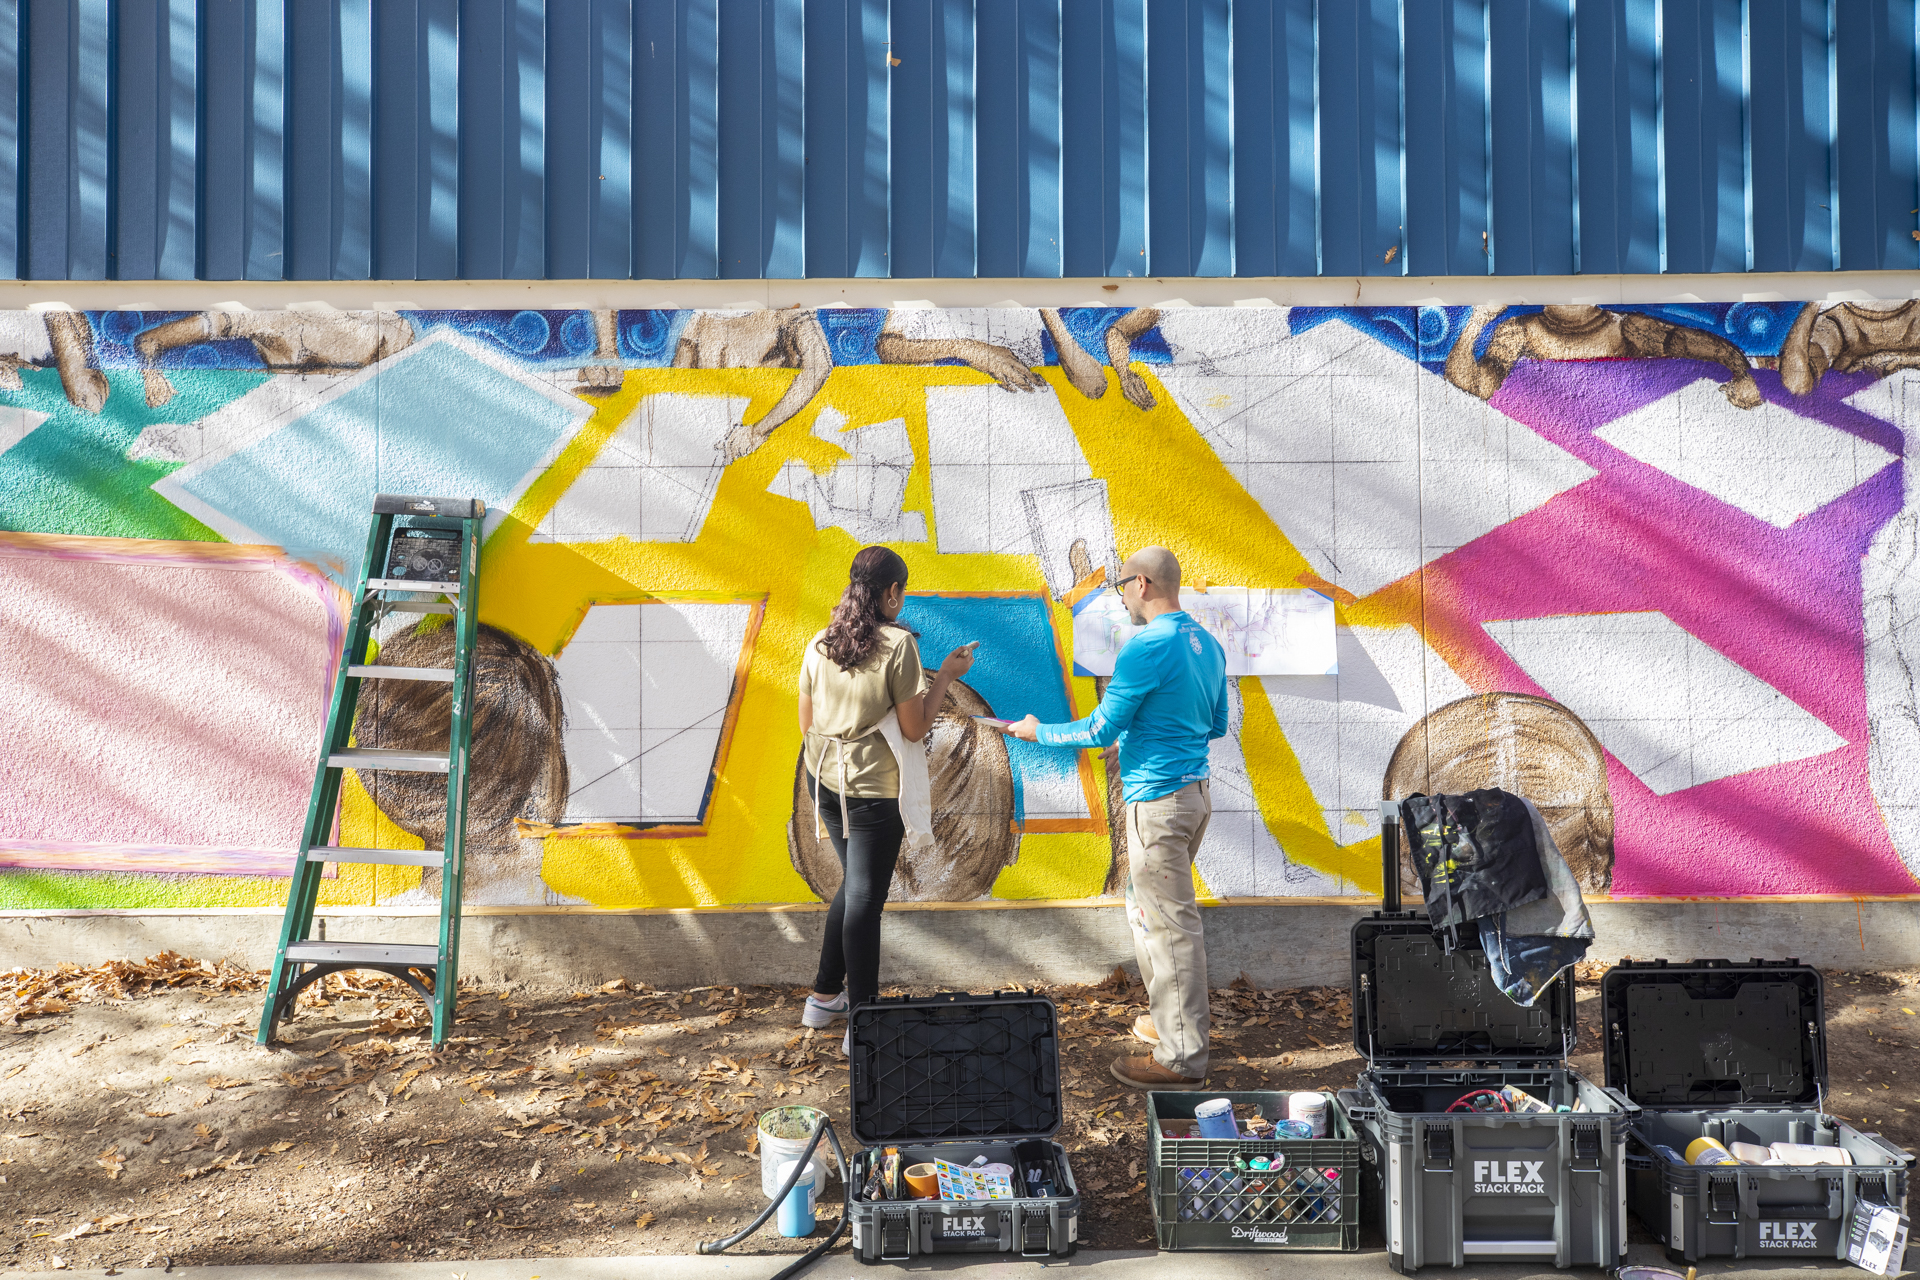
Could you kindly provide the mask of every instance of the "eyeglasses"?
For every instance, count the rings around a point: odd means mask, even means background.
[[[1110,584],[1116,594],[1123,594],[1124,587],[1129,583],[1138,579],[1144,583],[1151,581],[1145,575],[1136,573],[1128,576]]]

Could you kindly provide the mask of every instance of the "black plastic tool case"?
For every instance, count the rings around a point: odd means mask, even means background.
[[[936,1159],[967,1166],[978,1156],[1016,1168],[1015,1147],[1024,1140],[1051,1139],[1064,1120],[1057,1011],[1050,999],[1021,992],[997,992],[991,995],[952,994],[885,999],[855,1008],[850,1015],[851,1080],[850,1107],[853,1134],[865,1148],[853,1156],[853,1188],[857,1197],[887,1146],[899,1147],[903,1167]],[[1038,1258],[1069,1256],[1077,1247],[1079,1196],[1064,1148],[1048,1141],[1058,1178],[1054,1197],[977,1201],[854,1201],[851,1210],[853,1253],[862,1263],[901,1262],[928,1253],[1007,1252]]]
[[[1378,1204],[1392,1268],[1406,1274],[1428,1265],[1463,1266],[1472,1258],[1552,1259],[1556,1267],[1619,1265],[1625,1246],[1624,1158],[1629,1102],[1581,1076],[1564,1063],[1577,1038],[1572,974],[1564,974],[1527,1009],[1514,1004],[1499,988],[1471,930],[1452,954],[1444,953],[1424,913],[1398,910],[1397,814],[1384,827],[1385,909],[1355,923],[1351,936],[1354,1045],[1368,1061],[1355,1088],[1336,1097],[1362,1139],[1362,1211]],[[1515,1114],[1446,1110],[1469,1091],[1515,1085],[1549,1105],[1584,1105],[1580,1112]]]
[[[1818,971],[1795,960],[1755,960],[1742,964],[1721,960],[1625,962],[1608,971],[1603,983],[1606,1080],[1640,1107],[1629,1131],[1628,1197],[1635,1212],[1678,1262],[1715,1257],[1845,1257],[1846,1223],[1858,1198],[1903,1208],[1913,1157],[1823,1111],[1826,1071],[1823,987]],[[1703,1135],[1730,1144],[1789,1142],[1838,1147],[1851,1155],[1853,1165],[1699,1166],[1672,1163],[1655,1151],[1663,1145],[1683,1155],[1688,1144]]]

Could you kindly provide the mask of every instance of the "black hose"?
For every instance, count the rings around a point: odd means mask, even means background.
[[[702,1255],[718,1254],[730,1248],[757,1231],[777,1209],[794,1187],[806,1169],[823,1134],[827,1137],[832,1148],[843,1186],[844,1206],[840,1221],[829,1236],[775,1275],[771,1280],[788,1280],[810,1265],[835,1244],[850,1222],[854,1197],[849,1164],[829,1118],[823,1114],[815,1126],[806,1146],[784,1184],[766,1208],[746,1227],[732,1235],[719,1240],[699,1242],[697,1252]]]

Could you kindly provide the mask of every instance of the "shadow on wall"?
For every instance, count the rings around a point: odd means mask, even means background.
[[[1611,887],[1614,856],[1614,813],[1607,780],[1604,750],[1595,736],[1573,712],[1551,700],[1525,694],[1497,692],[1456,700],[1424,716],[1401,739],[1389,760],[1381,798],[1397,801],[1413,794],[1457,794],[1481,788],[1500,788],[1534,801],[1584,893],[1606,893]],[[1403,900],[1420,902],[1423,893],[1403,850],[1400,871]]]
[[[467,848],[462,897],[468,903],[521,903],[540,900],[543,841],[518,837],[513,820],[558,821],[565,807],[570,782],[563,744],[564,713],[557,673],[551,661],[525,642],[495,627],[477,627],[473,751],[468,775]],[[446,750],[448,741],[452,684],[438,681],[375,681],[363,688],[354,730],[359,745],[367,747]],[[445,775],[368,770],[358,775],[376,806],[403,830],[424,840],[428,848],[444,848],[446,787]],[[422,621],[400,631],[380,645],[381,664],[420,667],[452,667],[455,628]],[[438,901],[440,872],[428,870],[418,893],[423,900]]]
[[[995,714],[988,702],[966,684],[952,683],[927,738],[935,839],[932,850],[918,855],[903,854],[896,864],[888,895],[890,901],[971,901],[988,895],[1001,871],[1016,861],[1020,837],[1013,829],[1015,810],[1012,769],[1004,736],[970,718]],[[791,864],[821,900],[830,901],[839,889],[843,871],[828,839],[816,836],[812,795],[808,785],[803,752],[795,773],[793,816],[787,828]]]

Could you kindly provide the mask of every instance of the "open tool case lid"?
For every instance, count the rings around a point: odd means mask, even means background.
[[[882,999],[853,1009],[849,1019],[851,1066],[850,1112],[854,1137],[867,1146],[918,1144],[943,1141],[1016,1140],[1052,1136],[1063,1124],[1057,1009],[1050,999],[1017,990],[983,995],[960,993]]]
[[[1415,1062],[1468,1060],[1536,1068],[1568,1057],[1577,1037],[1572,971],[1562,972],[1528,1009],[1516,1004],[1497,986],[1475,930],[1461,930],[1459,947],[1445,954],[1425,913],[1401,910],[1399,813],[1395,801],[1382,801],[1383,911],[1355,923],[1351,935],[1353,1044],[1372,1064],[1390,1066]]]
[[[1445,954],[1424,913],[1380,913],[1355,923],[1352,932],[1353,1035],[1355,1047],[1376,1066],[1422,1061],[1476,1061],[1535,1068],[1567,1058],[1575,1044],[1574,990],[1571,972],[1564,972],[1526,1009],[1514,1003],[1498,986],[1476,938],[1464,935],[1454,953]]]
[[[1822,979],[1818,971],[1795,960],[1735,962],[1717,959],[1675,964],[1667,961],[1621,962],[1603,980],[1605,1082],[1648,1111],[1675,1110],[1818,1107],[1827,1082]]]

